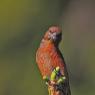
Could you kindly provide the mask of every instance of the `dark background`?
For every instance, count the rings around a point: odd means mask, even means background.
[[[59,25],[62,27],[63,33],[63,39],[60,45],[60,49],[62,53],[64,56],[68,69],[70,77],[70,83],[71,87],[72,95],[95,95],[95,1],[93,0],[4,0],[0,1],[0,95],[48,95],[47,89],[45,83],[43,82],[41,77],[37,66],[35,60],[35,55],[36,51],[45,32],[48,28],[49,26],[54,25]]]

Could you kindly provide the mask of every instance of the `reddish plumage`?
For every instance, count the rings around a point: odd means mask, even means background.
[[[42,76],[46,76],[50,77],[51,74],[54,68],[56,68],[58,65],[60,68],[61,74],[66,76],[66,80],[65,84],[64,83],[62,87],[63,91],[64,92],[62,92],[59,90],[60,93],[64,93],[63,94],[53,94],[56,95],[70,95],[69,80],[69,79],[66,67],[63,56],[62,55],[59,50],[58,46],[60,41],[61,41],[62,32],[60,28],[56,26],[53,26],[52,28],[51,26],[45,34],[41,42],[40,46],[37,51],[36,56],[36,61],[40,70]],[[63,86],[65,85],[65,87]]]

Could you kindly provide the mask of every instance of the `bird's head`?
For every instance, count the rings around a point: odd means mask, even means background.
[[[62,30],[57,26],[53,26],[49,28],[47,32],[46,32],[44,36],[44,40],[52,42],[56,44],[57,44],[61,41],[62,37]]]

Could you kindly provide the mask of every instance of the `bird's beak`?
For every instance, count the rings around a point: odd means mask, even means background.
[[[56,33],[53,33],[51,36],[52,39],[55,40],[56,40]]]

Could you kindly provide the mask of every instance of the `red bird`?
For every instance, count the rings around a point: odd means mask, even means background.
[[[42,77],[46,77],[45,76],[47,77],[49,82],[48,83],[49,95],[71,95],[69,83],[69,79],[67,70],[66,65],[64,61],[64,59],[59,49],[59,47],[58,47],[60,42],[62,38],[62,30],[57,26],[52,26],[52,28],[51,26],[45,34],[41,42],[40,46],[37,51],[36,56],[36,61],[40,70]],[[59,85],[57,82],[59,77],[59,80],[62,80],[60,79],[64,77],[63,76],[66,78],[64,82],[61,82]],[[56,68],[60,68],[57,70],[59,70],[57,73]],[[60,77],[61,75],[61,78]]]

